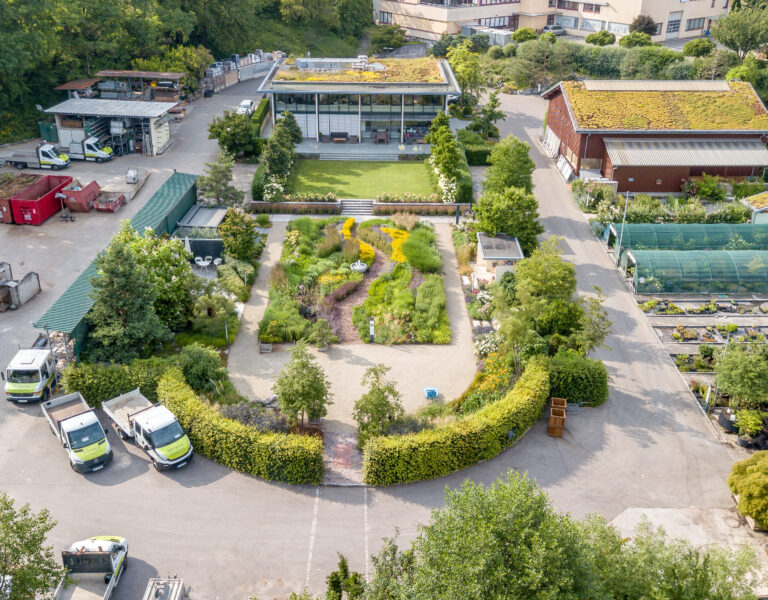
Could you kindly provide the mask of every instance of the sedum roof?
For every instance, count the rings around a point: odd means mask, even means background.
[[[675,85],[653,86],[648,83],[652,90],[640,89],[625,82],[605,82],[596,88],[583,82],[567,81],[557,85],[564,95],[576,130],[582,132],[605,131],[623,132],[642,131],[654,132],[665,131],[711,131],[768,132],[768,112],[750,84],[745,82],[727,82],[727,91],[720,81],[704,87],[686,85],[690,82],[671,82]],[[544,94],[548,97],[555,87]]]
[[[380,59],[375,61],[387,69],[379,71],[365,71],[349,69],[330,70],[326,71],[301,69],[291,65],[284,65],[275,74],[274,81],[304,81],[327,82],[364,83],[389,82],[404,83],[442,83],[444,79],[440,71],[438,60],[431,57],[414,59]]]
[[[758,209],[763,209],[768,207],[768,191],[767,191],[745,198],[743,201],[753,208]]]

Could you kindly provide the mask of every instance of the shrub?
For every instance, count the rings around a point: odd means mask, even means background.
[[[564,398],[568,401],[582,405],[597,406],[603,403],[607,399],[609,394],[607,370],[602,362],[585,357],[573,351],[568,351],[559,353],[550,360],[550,370],[551,394],[554,397]]]
[[[228,264],[222,264],[217,267],[218,282],[225,291],[235,296],[238,301],[243,302],[247,301],[250,295],[250,287],[245,285],[242,279],[237,273],[233,266]]]
[[[343,261],[349,263],[353,263],[359,259],[360,255],[360,241],[354,238],[349,238],[344,241],[342,252]]]
[[[325,235],[323,240],[317,247],[317,255],[321,258],[326,258],[331,254],[340,250],[342,244],[342,240],[337,228],[333,225],[328,225],[325,230]]]
[[[685,43],[683,49],[683,53],[685,56],[700,57],[710,54],[717,46],[710,40],[705,38],[698,38]]]
[[[269,432],[290,433],[290,428],[284,419],[280,418],[274,412],[269,412],[257,405],[250,402],[240,402],[240,403],[225,405],[219,408],[220,414],[226,418],[234,420],[244,424],[264,433]]]
[[[269,113],[269,99],[265,96],[260,102],[252,116],[252,122],[257,126],[259,133],[264,121]]]
[[[270,217],[266,214],[262,213],[257,215],[255,219],[256,224],[260,227],[265,228],[270,226]]]
[[[460,245],[456,252],[458,261],[460,268],[464,268],[468,267],[471,260],[473,259],[475,251],[475,246],[468,243]]]
[[[515,56],[517,47],[517,44],[511,43],[507,43],[503,48],[503,52],[505,57],[511,57]]]
[[[221,366],[221,360],[217,350],[198,343],[194,343],[183,348],[177,358],[177,362],[182,371],[187,382],[193,389],[199,392],[206,388],[209,381],[221,379],[225,373]]]
[[[652,44],[650,34],[639,32],[633,32],[622,37],[619,41],[620,46],[627,48],[631,48],[643,46],[649,46]]]
[[[415,215],[407,213],[396,213],[392,216],[392,220],[396,227],[409,231],[413,230],[415,226],[419,223],[419,217]]]
[[[523,374],[513,388],[501,399],[485,406],[476,412],[445,426],[409,435],[371,438],[366,444],[363,455],[363,480],[370,485],[389,485],[439,477],[495,456],[522,436],[540,417],[549,396],[549,377],[545,362],[535,357],[528,364]]]
[[[107,365],[95,363],[73,363],[64,370],[62,380],[62,385],[66,393],[79,392],[90,406],[100,408],[103,401],[111,399],[135,389],[139,388],[142,394],[153,402],[157,400],[157,384],[161,376],[168,368],[169,364],[167,360],[157,357],[146,359],[138,359],[126,365]]]
[[[233,325],[238,323],[236,310],[232,302],[223,296],[219,295],[205,295],[198,298],[193,308],[192,331],[215,337],[224,336],[225,328],[224,324],[226,321],[231,333]]]
[[[262,164],[260,164],[254,174],[251,186],[252,198],[253,201],[262,201],[264,198],[264,189],[266,182],[266,167]]]
[[[419,228],[413,230],[408,238],[402,245],[402,250],[409,265],[423,273],[430,273],[439,272],[442,267],[442,261],[436,247],[434,234],[431,230],[424,228]]]
[[[710,176],[705,173],[697,181],[698,192],[697,193],[698,197],[706,199],[712,202],[724,202],[726,198],[725,188],[721,185],[722,179],[718,176]]]
[[[739,434],[751,437],[756,436],[762,432],[764,428],[764,417],[761,411],[754,409],[743,409],[736,412],[735,424],[738,428]]]
[[[615,35],[609,31],[603,30],[603,31],[592,33],[586,36],[585,41],[587,44],[591,44],[597,46],[606,46],[611,45],[615,43],[616,39]]]
[[[763,192],[765,188],[764,184],[757,182],[746,182],[742,183],[733,183],[733,193],[736,198],[739,199],[745,198]]]
[[[512,35],[514,41],[519,44],[528,41],[537,39],[538,37],[534,29],[528,27],[524,27],[516,30]]]
[[[738,498],[737,510],[742,514],[752,517],[758,526],[764,529],[768,529],[768,452],[763,451],[756,453],[748,459],[737,462],[733,465],[728,481],[729,488]]]
[[[277,289],[284,289],[288,287],[288,276],[282,263],[276,263],[272,268],[270,275],[270,287]]]
[[[497,60],[503,57],[504,53],[501,47],[497,45],[493,45],[488,48],[487,55],[492,59]]]
[[[263,433],[256,428],[222,416],[214,408],[203,403],[186,383],[181,372],[171,368],[159,381],[158,396],[176,416],[183,427],[189,429],[189,437],[197,453],[229,468],[272,481],[280,481],[293,484],[319,484],[323,478],[322,441],[315,437],[278,433]]]
[[[551,44],[555,44],[557,41],[557,37],[554,33],[550,32],[543,32],[539,37],[540,42],[545,42]]]
[[[428,196],[419,194],[403,193],[392,193],[386,192],[376,196],[376,202],[381,203],[435,203],[440,202],[440,197],[438,194],[434,193]]]
[[[231,268],[246,285],[250,286],[254,283],[259,270],[252,263],[242,260],[233,257],[225,254],[224,257],[224,263]]]
[[[374,228],[358,228],[358,237],[379,250],[389,257],[392,253],[392,240],[389,236]]]
[[[489,165],[489,158],[494,147],[490,145],[465,145],[464,149],[468,164],[471,166],[484,166]]]
[[[309,323],[301,316],[299,303],[284,291],[274,289],[269,292],[270,301],[259,326],[260,335],[266,333],[273,320],[279,324],[279,338],[270,343],[277,343],[281,341],[295,341],[302,338],[306,334]]]

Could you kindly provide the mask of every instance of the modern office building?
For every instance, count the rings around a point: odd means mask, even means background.
[[[388,59],[369,63],[364,56],[357,59],[320,58],[301,58],[294,61],[285,59],[278,62],[258,89],[270,99],[273,125],[284,111],[289,110],[294,114],[306,139],[329,143],[422,143],[431,121],[439,111],[447,109],[448,100],[459,95],[461,91],[447,61],[433,58],[407,59]]]
[[[562,25],[570,35],[585,36],[593,32],[607,30],[619,36],[629,34],[629,25],[638,14],[650,15],[658,26],[654,40],[697,37],[705,34],[713,21],[728,12],[731,0],[607,0],[580,2],[568,0],[374,0],[376,19],[378,24],[396,24],[405,28],[411,37],[427,40],[438,40],[443,34],[457,34],[469,24],[503,30],[514,30],[524,27],[540,30],[546,25]]]

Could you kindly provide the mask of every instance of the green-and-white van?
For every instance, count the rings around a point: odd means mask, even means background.
[[[4,374],[6,400],[23,403],[40,400],[44,401],[48,399],[51,394],[51,390],[55,382],[55,365],[53,355],[49,349],[20,349],[6,368]]]
[[[61,580],[53,596],[54,600],[110,600],[127,566],[128,558],[128,541],[120,536],[107,536],[94,537],[76,542],[67,550],[62,553],[62,562],[68,574]]]

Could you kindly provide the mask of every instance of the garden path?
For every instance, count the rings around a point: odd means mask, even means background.
[[[443,400],[450,400],[462,393],[475,375],[476,365],[472,342],[471,324],[464,299],[449,224],[436,224],[437,244],[443,260],[444,285],[447,298],[447,310],[452,330],[452,343],[445,345],[419,345],[339,344],[331,346],[326,353],[313,352],[329,379],[334,402],[329,408],[323,424],[325,432],[354,433],[355,426],[352,414],[354,402],[364,393],[360,381],[366,369],[380,362],[390,367],[389,377],[397,382],[406,412],[413,412],[425,403],[424,387],[437,387]],[[259,274],[244,312],[240,332],[231,350],[229,369],[231,379],[240,393],[251,399],[267,397],[276,378],[289,358],[289,344],[275,345],[271,354],[258,354],[257,327],[268,302],[269,273],[273,265],[279,260],[286,223],[274,223],[268,237]]]
[[[359,333],[353,322],[353,312],[355,307],[361,305],[367,297],[369,288],[371,284],[381,273],[385,268],[388,259],[383,253],[375,249],[375,259],[371,266],[364,275],[364,278],[360,285],[346,298],[337,304],[337,308],[339,320],[337,325],[340,343],[346,343],[351,344],[362,343]]]

